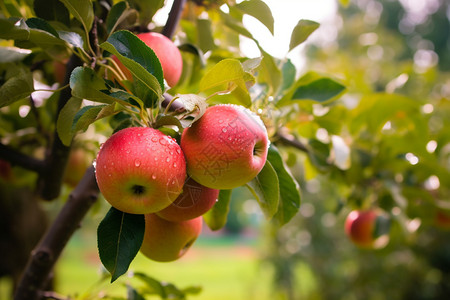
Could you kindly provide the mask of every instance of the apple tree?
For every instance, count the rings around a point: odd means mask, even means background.
[[[403,85],[391,80],[383,93],[366,83],[365,76],[355,77],[348,75],[358,67],[353,56],[344,67],[341,60],[331,59],[326,68],[319,64],[325,54],[317,50],[317,65],[311,62],[309,70],[300,72],[291,61],[271,56],[243,24],[244,16],[252,16],[273,34],[274,20],[269,7],[261,0],[229,1],[173,0],[165,25],[157,24],[153,16],[165,6],[165,1],[59,0],[7,0],[0,7],[0,169],[3,212],[19,212],[9,223],[22,222],[28,236],[19,237],[28,245],[17,244],[24,252],[18,265],[2,267],[15,281],[15,299],[36,299],[52,296],[52,269],[68,242],[98,198],[111,207],[97,227],[99,256],[112,282],[123,276],[139,251],[156,260],[176,260],[193,246],[203,220],[211,230],[219,230],[226,224],[233,189],[244,185],[254,196],[267,223],[271,248],[267,259],[275,268],[275,281],[288,299],[295,299],[293,267],[303,250],[297,235],[289,235],[300,225],[318,230],[317,237],[329,235],[322,228],[308,225],[313,207],[333,213],[328,221],[354,210],[378,208],[384,212],[398,236],[402,225],[408,234],[417,230],[416,223],[431,224],[432,214],[439,209],[448,210],[448,189],[436,189],[436,182],[448,188],[448,132],[444,130],[448,122],[448,99],[436,100],[436,118],[424,113],[428,99],[421,102],[396,92]],[[141,299],[148,294],[179,299],[200,291],[193,287],[184,289],[160,282],[147,273],[133,274],[148,286],[143,291],[127,286],[131,299]],[[163,209],[179,201],[190,188],[213,200],[195,217],[181,221],[178,213],[162,213]],[[301,19],[292,31],[289,47],[290,52],[309,38],[320,25],[313,21]],[[45,227],[45,212],[38,209],[41,201],[61,201],[66,200],[51,224]],[[256,57],[245,57],[240,50],[242,39],[250,40],[261,53]],[[255,171],[243,160],[231,161],[242,153],[261,160]],[[367,231],[372,238],[391,230],[376,223]],[[71,165],[72,156],[79,148],[91,156]],[[442,124],[428,131],[428,124],[437,119]],[[84,175],[70,182],[65,178],[80,172]],[[132,172],[130,185],[121,175]],[[314,205],[310,199],[316,196],[324,200]],[[62,192],[67,185],[70,191],[68,197]],[[230,170],[231,178],[219,177]],[[318,263],[311,255],[311,267]],[[19,255],[10,249],[8,255]],[[168,249],[175,251],[167,258]],[[335,232],[344,232],[344,225]]]

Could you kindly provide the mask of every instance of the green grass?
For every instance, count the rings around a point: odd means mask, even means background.
[[[260,265],[256,243],[252,241],[227,237],[201,237],[185,256],[178,261],[167,263],[160,263],[151,261],[139,253],[130,266],[130,270],[136,272],[142,272],[158,280],[174,284],[179,288],[185,288],[191,286],[202,286],[202,292],[197,295],[192,295],[189,299],[205,300],[254,299],[262,300],[270,298],[270,276],[269,271]],[[94,288],[93,294],[106,293],[124,297],[124,283],[129,281],[140,284],[125,275],[111,285],[109,281],[99,284],[101,265],[97,253],[95,237],[75,235],[65,250],[57,267],[57,291],[64,295],[76,296],[85,293]]]

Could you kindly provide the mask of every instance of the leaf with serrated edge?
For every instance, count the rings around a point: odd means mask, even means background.
[[[297,182],[293,177],[289,170],[285,164],[277,148],[272,144],[269,148],[267,159],[271,164],[274,168],[277,174],[279,180],[280,192],[280,200],[278,210],[274,217],[278,222],[280,226],[285,224],[298,212],[300,205],[301,199],[300,192],[300,188]]]
[[[145,222],[144,215],[136,214],[128,214],[111,207],[111,208],[99,225],[97,231],[99,255],[103,265],[112,274],[111,283],[127,271],[130,264],[139,251],[143,240],[145,229]]]
[[[270,220],[274,216],[277,211],[279,202],[280,195],[279,186],[279,180],[277,174],[275,170],[269,161],[266,161],[265,165],[258,175],[252,180],[245,185],[252,193],[255,197],[258,202],[260,207],[266,218]]]
[[[222,228],[226,225],[227,218],[229,211],[229,207],[231,199],[232,190],[220,190],[218,200],[212,208],[207,212],[203,216],[204,220],[207,225],[211,230],[216,231]]]

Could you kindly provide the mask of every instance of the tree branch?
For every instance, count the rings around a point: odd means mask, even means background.
[[[174,2],[171,9],[169,13],[168,19],[161,33],[170,39],[173,37],[173,36],[177,27],[183,10],[186,2],[186,0],[174,0]]]
[[[307,146],[300,141],[294,137],[289,135],[283,134],[282,132],[278,131],[277,131],[274,136],[275,140],[285,145],[293,147],[297,149],[306,153],[309,153],[310,150],[307,147]]]
[[[1,143],[0,144],[0,158],[10,162],[11,164],[16,165],[35,172],[40,173],[44,171],[45,165],[44,161],[40,160],[19,152],[19,151]]]
[[[80,223],[88,211],[97,199],[99,192],[95,177],[95,171],[93,166],[88,168],[83,178],[77,186],[69,196],[66,203],[51,226],[46,233],[38,246],[33,252],[16,291],[14,300],[36,300],[41,298],[43,289],[56,262],[73,233],[80,227]]]
[[[59,196],[66,166],[70,151],[70,147],[66,146],[62,143],[56,130],[56,128],[53,135],[53,142],[50,149],[47,153],[45,160],[46,169],[42,173],[38,183],[38,190],[42,198],[46,200],[53,200]],[[63,85],[67,85],[70,80],[70,76],[74,68],[82,64],[78,56],[72,55],[67,64],[65,77]],[[64,106],[71,97],[71,90],[69,86],[61,91],[58,103],[57,112],[57,117]]]

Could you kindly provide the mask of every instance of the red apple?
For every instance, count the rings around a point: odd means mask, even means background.
[[[224,104],[209,107],[201,118],[184,130],[180,144],[186,158],[188,174],[196,181],[204,186],[216,189],[233,189],[250,181],[261,171],[266,161],[269,141],[267,131],[262,121],[255,113],[239,105]]]
[[[145,232],[143,242],[140,250],[144,255],[152,260],[162,262],[167,262],[176,260],[183,256],[196,240],[200,234],[202,229],[203,218],[201,216],[190,220],[179,222],[172,222],[161,218],[155,214],[145,214]]]
[[[77,185],[84,175],[88,167],[92,164],[94,157],[86,150],[82,148],[78,147],[71,150],[65,172],[64,178],[64,182],[68,184],[69,186],[74,187]]]
[[[154,51],[160,62],[166,82],[171,87],[175,86],[178,82],[182,74],[183,62],[181,54],[177,46],[170,39],[163,35],[159,33],[155,32],[149,32],[145,33],[136,34],[142,41]],[[132,80],[132,75],[115,56],[113,58],[119,66],[124,73],[128,80]]]
[[[216,203],[219,192],[219,190],[208,188],[196,182],[196,181],[189,177],[186,181],[182,192],[174,202],[164,209],[156,213],[159,216],[167,220],[176,222],[189,220],[202,215],[208,211]]]
[[[182,191],[186,175],[185,159],[180,147],[174,139],[153,128],[143,127],[131,127],[119,131],[112,135],[103,145],[98,154],[96,162],[96,176],[99,189],[107,201],[114,207],[124,212],[136,214],[144,214],[159,211],[166,207],[176,199]]]
[[[378,211],[373,209],[367,210],[353,210],[347,217],[345,223],[345,231],[354,244],[362,248],[382,248],[387,244],[389,237],[387,233],[389,228],[389,223],[386,217]]]

